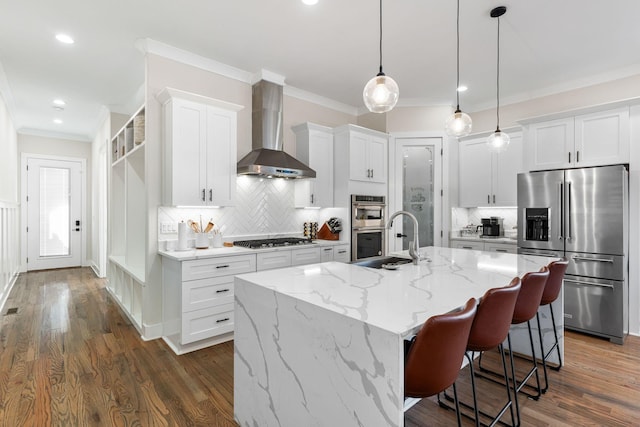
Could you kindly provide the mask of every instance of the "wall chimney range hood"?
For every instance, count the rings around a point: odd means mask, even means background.
[[[252,144],[253,150],[237,163],[237,175],[250,175],[270,177],[299,178],[316,178],[316,172],[300,161],[283,151],[283,86],[264,80],[262,80],[252,86]]]

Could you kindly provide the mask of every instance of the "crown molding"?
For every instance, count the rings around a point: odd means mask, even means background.
[[[86,135],[74,134],[66,133],[62,132],[48,131],[38,129],[28,128],[22,128],[17,130],[18,135],[28,135],[41,137],[58,139],[81,142],[92,143],[93,138]]]
[[[313,103],[334,110],[355,116],[358,116],[358,108],[334,100],[291,86],[284,86],[284,94],[288,96]]]

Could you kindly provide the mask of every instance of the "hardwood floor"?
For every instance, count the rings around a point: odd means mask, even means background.
[[[2,313],[0,327],[0,426],[112,426],[235,426],[233,419],[233,343],[227,343],[178,357],[160,339],[144,343],[104,290],[104,282],[96,278],[90,269],[78,268],[27,273],[19,278]],[[550,390],[538,402],[520,398],[524,426],[640,426],[640,337],[629,337],[623,347],[600,339],[567,332],[565,352],[567,363],[560,372],[550,371]],[[434,400],[426,398],[406,413],[406,426],[437,426],[456,425],[454,412],[439,408]],[[503,391],[487,381],[481,381],[481,406],[488,409],[493,403],[493,396],[502,397]],[[468,373],[464,370],[458,383],[461,395],[468,398]],[[15,314],[6,314],[10,308],[18,308]]]

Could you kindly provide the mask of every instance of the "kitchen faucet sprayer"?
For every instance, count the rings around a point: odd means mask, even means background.
[[[420,259],[419,252],[418,222],[416,218],[412,213],[405,211],[397,211],[391,215],[387,227],[389,229],[391,229],[394,220],[397,216],[401,215],[405,215],[409,217],[412,221],[413,225],[413,233],[414,239],[410,242],[409,247],[409,255],[410,255],[414,265],[417,265]]]

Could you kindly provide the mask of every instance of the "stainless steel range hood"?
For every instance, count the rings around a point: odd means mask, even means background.
[[[252,144],[253,150],[237,163],[237,174],[242,175],[252,175],[272,177],[299,178],[316,178],[316,172],[300,161],[283,151],[283,86],[264,80],[262,80],[252,86]]]

